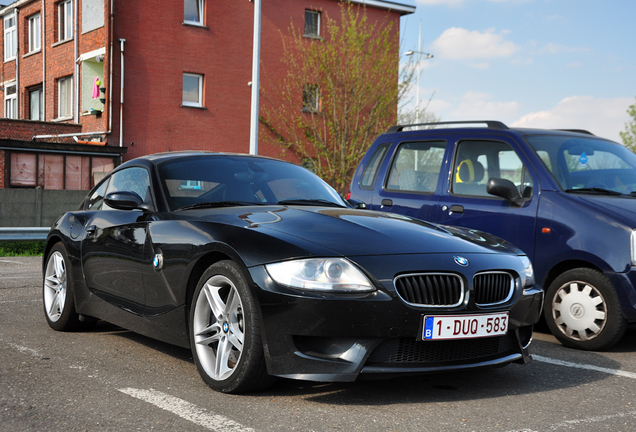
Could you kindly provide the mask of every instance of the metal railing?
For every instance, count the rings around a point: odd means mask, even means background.
[[[49,227],[0,227],[0,241],[41,241],[45,240],[50,229]]]

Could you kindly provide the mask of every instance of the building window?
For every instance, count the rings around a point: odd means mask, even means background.
[[[319,86],[315,84],[305,84],[303,88],[303,111],[308,112],[316,112],[320,111],[320,97]]]
[[[311,10],[305,10],[305,21],[304,36],[315,37],[320,37],[320,16],[321,16],[320,12]]]
[[[188,24],[204,25],[203,19],[204,13],[204,0],[184,0],[184,22]]]
[[[72,77],[66,77],[58,80],[58,118],[71,117],[72,115],[73,88],[73,81]]]
[[[15,153],[11,152],[10,163],[9,187],[33,187],[40,186],[46,189],[89,190],[103,178],[106,174],[114,169],[115,163],[113,157],[99,157],[57,154]]]
[[[43,108],[43,97],[42,86],[34,89],[29,90],[29,119],[34,120],[44,120]]]
[[[5,61],[13,59],[16,57],[17,47],[17,43],[16,18],[14,13],[4,17],[4,59]]]
[[[5,118],[18,119],[17,106],[17,88],[15,84],[5,87]]]
[[[182,106],[202,107],[203,105],[202,101],[203,79],[203,75],[198,74],[184,73],[183,76],[183,95]]]
[[[38,13],[28,18],[28,44],[29,52],[33,52],[37,51],[41,49],[41,33],[40,14]]]
[[[58,41],[62,41],[70,39],[73,37],[73,16],[72,1],[70,0],[59,2],[58,7]]]

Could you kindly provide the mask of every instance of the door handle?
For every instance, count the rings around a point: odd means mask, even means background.
[[[464,211],[464,207],[460,205],[451,205],[450,209],[449,210],[449,215],[453,213],[463,213]]]
[[[86,230],[86,238],[90,238],[94,236],[96,232],[96,228],[97,229],[95,225],[90,225]]]
[[[384,207],[390,207],[394,204],[393,203],[391,199],[383,199],[381,202],[381,206]]]

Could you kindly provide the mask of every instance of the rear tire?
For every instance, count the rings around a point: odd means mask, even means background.
[[[625,332],[628,323],[622,312],[617,295],[608,278],[601,272],[583,267],[565,272],[555,279],[547,290],[544,315],[549,328],[552,333],[563,345],[574,348],[586,350],[606,350],[618,342]]]
[[[237,393],[260,390],[270,386],[275,382],[275,378],[267,375],[258,314],[258,307],[239,266],[234,261],[221,261],[210,266],[201,277],[193,296],[190,311],[190,340],[194,361],[202,378],[212,389],[225,393]]]

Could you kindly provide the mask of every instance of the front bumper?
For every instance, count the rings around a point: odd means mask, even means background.
[[[515,362],[526,363],[530,361],[528,347],[532,339],[532,326],[540,319],[543,302],[543,290],[538,287],[520,290],[506,307],[485,311],[469,306],[461,311],[468,313],[482,313],[509,310],[509,330],[507,335],[483,338],[439,341],[421,341],[416,339],[421,330],[421,320],[426,311],[408,306],[401,301],[387,283],[382,283],[386,289],[363,295],[328,295],[298,291],[276,285],[262,266],[249,269],[262,315],[262,332],[268,372],[274,376],[315,381],[347,382],[362,377],[408,373],[424,373],[493,366]],[[437,310],[436,314],[451,313]]]

